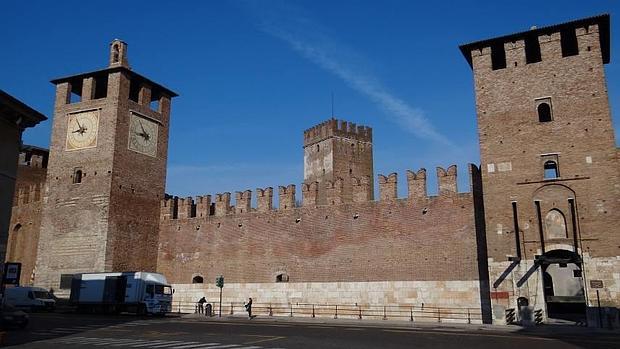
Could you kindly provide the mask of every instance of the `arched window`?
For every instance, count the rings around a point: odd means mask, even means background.
[[[552,179],[559,178],[559,172],[558,167],[556,162],[554,161],[549,160],[544,163],[544,179]]]
[[[22,226],[22,225],[18,223],[14,227],[9,237],[9,241],[8,256],[7,261],[11,262],[16,256],[17,241],[19,232],[21,230]]]
[[[74,171],[73,182],[75,184],[81,183],[83,172],[82,174],[82,170],[78,169]]]
[[[276,275],[276,282],[288,282],[289,278],[287,274],[283,273]]]
[[[113,47],[113,63],[115,63],[119,61],[119,54],[120,56],[119,49],[119,45],[117,44],[116,43]]]
[[[552,121],[551,106],[547,103],[540,103],[537,108],[540,123],[541,122],[548,122]]]
[[[198,284],[196,283],[202,284],[204,281],[203,277],[199,275],[192,277],[192,283],[194,284]]]
[[[551,209],[545,217],[545,230],[547,238],[550,239],[567,238],[568,236],[565,217],[561,211],[557,209]]]

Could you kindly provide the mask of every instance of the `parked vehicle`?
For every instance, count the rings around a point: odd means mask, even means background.
[[[31,311],[43,310],[50,311],[55,310],[56,302],[53,296],[45,289],[38,287],[31,287],[26,286],[22,287],[7,287],[5,290],[4,303],[9,304],[19,309],[23,309]]]
[[[114,273],[89,273],[75,274],[72,279],[70,299],[71,303],[77,306],[78,311],[94,312],[115,313],[126,311],[138,314],[157,314],[162,315],[171,311],[172,295],[173,291],[166,279],[162,274],[147,272],[118,272]]]
[[[28,315],[24,312],[10,305],[11,304],[4,304],[0,305],[0,328],[4,329],[11,328],[24,328],[28,325],[29,319]]]

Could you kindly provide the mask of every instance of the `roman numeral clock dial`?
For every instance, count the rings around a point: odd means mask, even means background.
[[[158,129],[158,124],[155,122],[134,113],[130,114],[129,141],[128,148],[136,152],[150,156],[156,157],[157,153]]]

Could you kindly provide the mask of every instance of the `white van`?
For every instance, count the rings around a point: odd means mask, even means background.
[[[4,302],[18,308],[31,311],[42,310],[53,311],[55,308],[56,302],[52,295],[46,290],[39,287],[7,287],[5,290]]]

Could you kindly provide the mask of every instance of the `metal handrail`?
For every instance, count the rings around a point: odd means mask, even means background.
[[[301,317],[315,317],[352,318],[363,319],[367,318],[382,319],[405,319],[411,321],[460,322],[466,323],[481,322],[482,318],[481,310],[476,308],[441,307],[435,306],[402,304],[404,305],[375,305],[353,304],[324,304],[302,303],[253,303],[252,308],[253,315]],[[198,303],[194,302],[173,301],[173,311],[180,313],[197,313]],[[222,313],[231,315],[245,313],[246,309],[243,302],[222,303]],[[219,314],[219,302],[211,303],[213,314]]]

